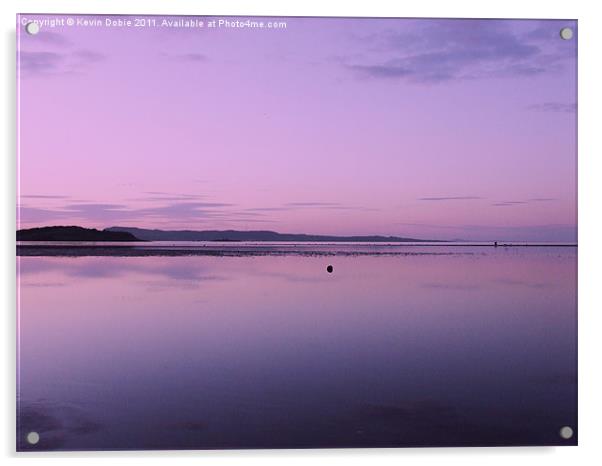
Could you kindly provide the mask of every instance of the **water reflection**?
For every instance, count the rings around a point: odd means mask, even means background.
[[[77,439],[82,436],[99,432],[104,427],[97,422],[87,413],[78,407],[65,404],[59,404],[44,400],[38,400],[34,402],[19,402],[19,411],[17,436],[18,448],[22,450],[52,450],[61,449],[67,440]],[[37,432],[40,437],[39,443],[32,445],[25,440],[30,432]]]
[[[499,248],[495,251],[411,256],[105,257],[20,257],[19,449],[102,449],[320,447],[440,445],[551,445],[577,442],[558,438],[559,427],[576,424],[576,250],[569,248],[531,248],[519,250]],[[40,432],[40,444],[31,448],[22,441],[29,429]],[[326,262],[334,264],[334,274],[325,273]]]

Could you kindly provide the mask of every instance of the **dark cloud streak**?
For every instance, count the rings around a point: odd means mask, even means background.
[[[529,110],[541,112],[568,113],[575,113],[577,110],[577,105],[578,104],[574,103],[547,102],[544,103],[529,105],[527,108]]]
[[[423,201],[439,201],[460,200],[479,200],[484,198],[477,196],[446,196],[444,197],[427,197],[419,198],[416,200]]]
[[[18,53],[18,66],[25,76],[48,76],[64,74],[78,74],[84,72],[92,65],[104,61],[107,57],[100,53],[86,49],[78,50],[60,53],[52,51],[34,51],[20,50]]]
[[[510,23],[504,21],[488,20],[430,20],[402,31],[388,31],[367,37],[363,40],[386,56],[376,62],[369,63],[350,57],[343,59],[343,66],[359,76],[377,79],[399,79],[415,83],[436,83],[460,79],[519,77],[535,76],[558,68],[563,60],[571,57],[572,49],[566,47],[562,50],[552,47],[549,38],[558,34],[557,24],[540,23],[531,31],[513,30]]]

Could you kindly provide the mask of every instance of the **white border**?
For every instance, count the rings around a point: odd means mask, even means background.
[[[602,16],[594,0],[541,1],[527,0],[500,0],[496,1],[458,0],[388,1],[384,0],[348,1],[307,0],[301,1],[256,0],[252,2],[239,0],[122,0],[118,1],[86,0],[77,3],[69,0],[1,0],[0,7],[3,43],[2,52],[2,110],[0,128],[4,150],[1,169],[2,181],[1,273],[3,330],[2,347],[3,360],[0,434],[1,452],[11,465],[14,460],[26,465],[41,458],[56,464],[72,461],[96,464],[111,458],[134,464],[152,464],[176,461],[190,464],[209,460],[229,463],[270,464],[363,464],[367,462],[398,464],[403,461],[437,464],[445,463],[506,465],[511,462],[553,465],[594,464],[600,461],[601,408],[600,343],[602,339],[602,303],[598,282],[600,275],[597,265],[602,264],[602,235],[600,218],[602,149],[600,121],[602,70]],[[541,448],[480,448],[430,449],[241,451],[70,453],[14,454],[15,426],[15,262],[14,251],[16,170],[15,85],[15,16],[17,12],[32,13],[129,13],[205,15],[344,16],[556,18],[579,19],[579,358],[579,447]]]

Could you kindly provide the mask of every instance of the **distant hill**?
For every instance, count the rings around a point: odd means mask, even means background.
[[[225,241],[290,242],[417,242],[432,241],[401,237],[372,235],[368,236],[337,236],[302,234],[288,234],[271,231],[248,231],[226,230],[213,230],[195,231],[189,230],[169,231],[153,229],[145,229],[130,227],[116,227],[105,228],[104,232],[127,232],[142,240],[155,241]]]
[[[114,231],[91,229],[75,226],[52,226],[18,230],[16,234],[17,241],[93,241],[97,242],[108,241],[113,241],[117,242],[126,241],[140,241],[137,237],[130,233],[125,231]]]

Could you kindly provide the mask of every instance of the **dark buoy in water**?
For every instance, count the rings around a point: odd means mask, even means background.
[[[332,265],[328,265],[326,269],[328,273],[332,273],[333,271],[333,267]]]

